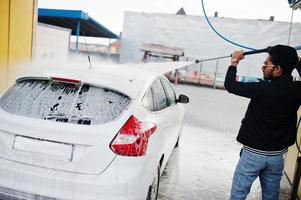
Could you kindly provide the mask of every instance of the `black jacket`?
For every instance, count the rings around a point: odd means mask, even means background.
[[[287,148],[295,142],[296,136],[297,111],[301,102],[301,82],[297,81],[294,82],[291,75],[285,75],[275,78],[270,81],[266,81],[249,83],[236,82],[236,67],[230,66],[228,69],[225,81],[225,87],[228,92],[251,99],[237,137],[237,141],[252,148],[265,151],[278,151]]]

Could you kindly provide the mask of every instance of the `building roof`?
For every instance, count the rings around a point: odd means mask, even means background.
[[[181,7],[177,12],[176,14],[179,15],[186,15],[186,13],[183,7]]]
[[[39,8],[38,11],[38,22],[44,23],[71,29],[72,31],[72,35],[87,36],[93,37],[110,38],[116,39],[119,37],[118,36],[108,29],[95,20],[87,14],[80,10],[67,10],[51,9]]]

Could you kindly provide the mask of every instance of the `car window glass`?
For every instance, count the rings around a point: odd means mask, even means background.
[[[165,89],[166,94],[170,105],[175,104],[176,102],[176,96],[174,91],[172,87],[168,81],[164,79],[161,79],[163,85]]]
[[[167,107],[168,103],[167,102],[166,96],[162,85],[160,80],[158,78],[153,84],[152,86],[153,90],[154,102],[155,100],[156,106],[156,110],[161,110]]]
[[[151,111],[154,111],[154,105],[152,93],[152,89],[150,88],[147,92],[142,101],[142,103],[144,106],[146,108]]]
[[[128,106],[132,100],[128,96],[113,90],[80,83],[69,83],[51,80],[24,80],[18,82],[3,95],[0,100],[0,107],[7,112],[14,114],[30,117],[60,122],[82,124],[88,125],[93,124],[97,125],[111,121],[118,117]]]
[[[88,85],[84,84],[79,94],[75,104],[72,111],[72,115],[74,116],[86,118],[93,119],[93,124],[100,124],[108,122],[113,120],[119,116],[128,106],[130,102],[130,98],[125,95],[110,89],[102,88]]]

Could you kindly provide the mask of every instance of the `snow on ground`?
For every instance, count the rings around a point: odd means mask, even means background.
[[[240,144],[236,142],[236,137],[240,124],[240,122],[243,117],[249,101],[248,99],[229,94],[226,91],[187,85],[179,85],[175,87],[179,92],[190,96],[190,103],[185,105],[186,111],[180,146],[176,148],[166,168],[161,177],[159,196],[159,200],[222,200],[229,199],[230,192],[233,173],[237,162],[239,158]],[[290,185],[284,175],[281,185],[281,200],[289,199],[290,195]],[[257,200],[261,199],[261,191],[258,179],[253,185],[248,200]]]

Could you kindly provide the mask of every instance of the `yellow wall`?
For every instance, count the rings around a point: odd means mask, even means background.
[[[8,58],[8,54],[9,30],[9,22],[8,24],[9,18],[9,1],[4,0],[0,0],[0,26],[0,73],[0,91],[3,91],[7,84],[7,72]]]
[[[30,60],[32,56],[33,41],[34,31],[36,23],[37,17],[37,0],[0,0],[0,43],[0,92],[2,92],[5,88],[13,83],[15,76],[16,72],[20,70],[16,65],[16,64]]]

